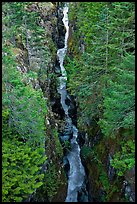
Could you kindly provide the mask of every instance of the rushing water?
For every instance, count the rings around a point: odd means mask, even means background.
[[[63,22],[66,29],[65,40],[65,46],[57,51],[57,55],[59,60],[62,76],[59,77],[60,83],[60,87],[59,85],[58,92],[60,93],[61,97],[61,102],[63,109],[65,113],[66,123],[67,124],[66,127],[69,127],[69,131],[73,133],[73,136],[71,140],[71,150],[66,156],[69,162],[70,168],[69,172],[68,173],[68,187],[67,196],[65,201],[68,202],[78,202],[78,192],[80,192],[85,180],[85,171],[83,166],[81,162],[80,153],[80,148],[77,142],[78,133],[78,129],[73,125],[72,120],[69,116],[68,111],[70,106],[66,105],[65,101],[68,95],[67,92],[66,88],[67,74],[65,69],[63,65],[65,54],[66,56],[67,48],[67,42],[69,33],[68,18],[68,7],[66,3],[63,9],[63,10],[64,17],[63,18]]]

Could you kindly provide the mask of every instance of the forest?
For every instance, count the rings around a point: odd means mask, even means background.
[[[67,196],[68,182],[70,180],[69,173],[72,164],[66,159],[69,152],[73,152],[72,143],[75,134],[71,126],[76,126],[78,130],[77,140],[80,150],[80,154],[81,162],[85,170],[85,182],[77,193],[77,201],[83,202],[87,194],[87,202],[135,202],[135,2],[70,2],[66,5],[65,2],[3,2],[2,5],[2,202],[64,202]],[[63,7],[68,5],[68,11],[69,33],[67,41],[67,50],[64,59],[64,66],[67,74],[66,89],[66,96],[61,96],[58,91],[59,81],[61,74],[61,65],[57,55],[58,49],[63,49],[66,29],[63,24]],[[68,127],[67,125],[66,114],[61,101],[61,97],[65,97],[64,102],[68,108],[68,115],[72,120],[72,124]],[[70,133],[66,133],[70,127]]]

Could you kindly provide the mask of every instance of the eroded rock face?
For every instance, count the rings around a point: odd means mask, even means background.
[[[65,47],[64,46],[64,45],[65,37],[64,39],[65,33],[66,31],[62,20],[63,18],[63,11],[60,7],[58,10],[58,18],[57,22],[58,34],[57,45],[58,49]]]
[[[103,137],[100,137],[96,140],[91,140],[95,142],[95,143],[90,144],[90,138],[95,135],[90,135],[82,133],[80,140],[81,140],[83,136],[83,143],[87,148],[88,146],[91,152],[93,148],[93,152],[88,155],[88,151],[85,160],[82,156],[84,166],[85,166],[87,176],[88,184],[89,197],[89,201],[100,202],[104,202],[104,198],[109,200],[106,201],[109,202],[124,202],[126,201],[135,202],[135,167],[134,167],[130,170],[126,171],[126,172],[123,177],[118,177],[116,173],[116,168],[115,170],[113,166],[111,166],[111,158],[112,160],[114,154],[118,151],[118,144],[119,138],[115,139],[110,139],[106,141]],[[109,183],[105,185],[110,189],[109,191],[105,190],[104,185],[103,187],[103,182]],[[97,131],[92,131],[93,134]]]
[[[55,76],[57,69],[55,69],[57,64],[57,60],[56,56],[57,48],[64,46],[64,36],[62,36],[63,31],[65,33],[64,27],[61,22],[62,22],[62,16],[61,12],[58,12],[57,4],[53,4],[50,2],[35,2],[26,7],[26,11],[31,12],[35,12],[39,14],[39,19],[36,23],[39,27],[44,29],[44,32],[38,32],[38,35],[35,31],[36,28],[28,29],[28,46],[25,46],[20,38],[19,44],[16,42],[14,51],[17,61],[17,68],[22,74],[22,80],[26,85],[31,84],[34,89],[42,89],[45,99],[47,103],[47,114],[45,118],[46,133],[45,142],[45,151],[48,158],[46,162],[43,167],[43,171],[50,176],[46,180],[44,185],[40,188],[32,195],[28,199],[29,202],[62,202],[66,199],[67,183],[66,176],[64,171],[64,167],[62,162],[63,152],[57,133],[58,131],[62,131],[65,125],[63,120],[64,116],[64,112],[60,103],[60,97],[57,91],[57,79]],[[54,191],[53,193],[50,185],[50,189],[46,182],[49,178],[49,182],[51,177],[54,181]],[[33,75],[28,77],[27,73],[31,73],[31,71],[35,74],[35,78]]]
[[[110,181],[112,181],[114,177],[116,172],[115,171],[114,167],[110,165],[112,164],[110,163],[112,159],[112,157],[110,153],[108,156],[107,167],[108,177]]]
[[[133,169],[127,171],[125,174],[125,180],[123,182],[123,190],[125,195],[129,200],[131,202],[135,202],[135,167],[131,168]]]
[[[56,15],[57,18],[56,27],[53,28],[52,37],[53,40],[58,50],[59,49],[64,47],[64,41],[65,31],[66,33],[64,25],[62,21],[63,17],[63,11],[61,7],[63,6],[60,4],[58,4],[62,2],[58,2],[57,6]]]

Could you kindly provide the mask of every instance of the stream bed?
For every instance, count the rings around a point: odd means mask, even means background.
[[[70,117],[68,111],[70,107],[70,106],[65,103],[66,99],[69,98],[71,104],[72,103],[66,89],[67,75],[66,71],[63,65],[65,54],[66,56],[67,48],[67,42],[69,34],[68,10],[68,6],[67,2],[63,8],[63,18],[62,20],[66,30],[65,37],[64,48],[58,49],[57,54],[60,66],[61,72],[61,76],[59,76],[60,85],[59,85],[58,89],[58,93],[59,93],[61,97],[60,101],[65,114],[65,120],[66,124],[64,134],[62,137],[62,140],[67,138],[70,142],[71,147],[66,156],[65,157],[65,161],[66,159],[69,163],[69,169],[67,173],[68,177],[68,183],[67,196],[65,202],[80,202],[78,201],[84,202],[88,202],[88,194],[86,188],[85,179],[86,177],[85,170],[82,164],[80,156],[80,147],[77,141],[78,134],[78,130],[72,121],[71,116]]]

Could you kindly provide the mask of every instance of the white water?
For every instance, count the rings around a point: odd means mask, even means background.
[[[77,136],[78,136],[78,132],[77,128],[73,125],[73,138],[71,140],[71,148],[72,148],[70,152],[67,156],[70,165],[70,169],[68,177],[68,188],[66,202],[77,202],[78,191],[80,190],[83,183],[84,182],[85,174],[84,168],[81,162],[80,153],[80,148],[76,140]]]
[[[60,66],[62,75],[63,76],[59,77],[60,83],[60,88],[59,86],[58,91],[61,95],[61,103],[63,108],[65,112],[65,115],[68,115],[68,107],[65,103],[65,100],[67,95],[66,86],[67,76],[66,71],[63,65],[65,54],[66,56],[67,48],[67,42],[69,33],[68,18],[68,8],[66,5],[63,9],[63,15],[64,13],[63,22],[66,29],[65,40],[65,44],[64,48],[62,48],[57,51],[57,55],[59,59]]]
[[[63,9],[64,18],[63,16],[63,22],[66,29],[65,40],[65,44],[64,48],[60,49],[57,51],[57,55],[59,59],[60,66],[62,75],[63,76],[59,77],[60,83],[60,87],[59,85],[58,91],[61,95],[61,102],[63,109],[65,113],[67,125],[72,128],[73,136],[71,140],[71,151],[68,153],[67,158],[69,162],[70,166],[70,168],[68,176],[68,187],[67,196],[65,201],[68,202],[78,202],[78,190],[79,192],[81,188],[85,178],[85,171],[83,166],[81,162],[80,153],[80,148],[76,140],[78,136],[78,130],[72,123],[72,119],[69,117],[68,112],[69,107],[66,105],[65,100],[67,96],[66,85],[67,78],[67,74],[65,69],[63,65],[65,54],[66,56],[67,48],[67,42],[69,34],[68,17],[68,8],[67,3]]]

